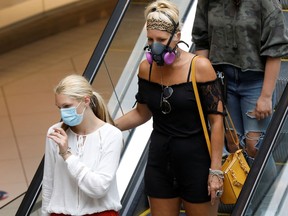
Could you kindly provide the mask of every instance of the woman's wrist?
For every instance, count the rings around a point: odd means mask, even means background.
[[[62,156],[63,160],[65,161],[73,154],[70,152],[68,153],[64,156]]]
[[[59,150],[59,155],[62,156],[62,157],[65,161],[71,154],[72,156],[71,149],[69,146],[65,152],[60,152]]]
[[[222,170],[214,169],[209,168],[209,175],[213,176],[211,177],[216,176],[220,181],[220,179],[223,180],[224,178],[224,174]]]

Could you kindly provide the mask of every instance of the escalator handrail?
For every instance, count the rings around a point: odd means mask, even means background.
[[[88,79],[89,83],[92,83],[99,69],[105,55],[112,42],[112,41],[129,5],[132,0],[118,0],[118,1],[106,26],[102,34],[86,67],[83,73],[83,76]],[[30,214],[37,199],[41,191],[43,175],[44,165],[44,155],[31,182],[19,207],[16,213],[16,216],[25,216]]]
[[[83,76],[87,78],[88,79],[90,83],[92,83],[100,67],[108,49],[110,46],[115,35],[126,12],[131,1],[132,0],[119,0],[115,7],[115,8],[105,28],[89,61],[84,71]]]
[[[247,209],[263,173],[266,163],[271,154],[274,147],[276,143],[277,138],[280,132],[288,113],[288,85],[287,83],[278,104],[277,108],[266,131],[266,135],[265,136],[261,147],[251,169],[249,174],[243,187],[237,202],[231,215],[232,216],[238,216],[243,215]]]
[[[40,193],[42,185],[43,174],[44,162],[44,155],[32,180],[18,209],[15,216],[25,216],[30,215],[30,214],[37,199]]]

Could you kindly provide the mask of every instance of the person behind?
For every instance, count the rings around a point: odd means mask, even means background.
[[[253,0],[241,1],[243,0],[219,1],[202,0],[198,2],[192,33],[192,39],[195,45],[196,52],[194,53],[208,57],[211,62],[216,69],[224,73],[227,87],[227,107],[229,111],[242,145],[247,151],[250,157],[255,157],[260,146],[271,118],[275,104],[273,97],[273,93],[280,69],[281,60],[280,58],[288,55],[288,34],[285,25],[285,21],[280,4],[278,0],[261,0],[257,1]],[[229,151],[233,153],[236,149],[231,137],[227,136],[227,142]]]
[[[117,216],[121,206],[116,181],[116,172],[119,162],[122,144],[122,132],[114,126],[105,104],[101,96],[92,89],[92,87],[84,77],[79,75],[69,75],[59,82],[55,89],[55,104],[60,110],[62,121],[51,126],[48,131],[46,142],[43,183],[42,188],[42,215],[48,215],[52,216],[63,215],[78,215]]]
[[[215,71],[207,58],[197,58],[196,63],[196,77],[205,115],[209,121],[211,128],[212,153],[210,158],[201,123],[190,77],[191,60],[195,55],[178,48],[181,36],[179,21],[179,11],[176,5],[166,0],[158,0],[151,3],[146,7],[145,14],[148,43],[146,54],[147,58],[140,63],[138,74],[138,92],[136,96],[136,107],[124,115],[115,120],[115,125],[123,131],[136,127],[146,122],[153,116],[153,128],[144,180],[152,216],[178,216],[182,203],[187,216],[198,215],[216,215],[223,185],[223,175],[221,168],[222,151],[224,143],[223,106],[219,83],[217,82]]]

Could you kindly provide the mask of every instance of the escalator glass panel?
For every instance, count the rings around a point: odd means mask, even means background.
[[[287,215],[288,207],[288,168],[287,164],[288,154],[288,121],[286,117],[282,128],[276,141],[276,144],[272,152],[267,161],[261,176],[260,179],[247,210],[246,211],[245,215],[250,215],[257,216],[263,215],[276,216]]]

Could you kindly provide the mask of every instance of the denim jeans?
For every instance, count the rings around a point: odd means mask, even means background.
[[[222,65],[221,68],[224,73],[226,84],[226,97],[227,99],[226,104],[234,124],[236,130],[239,136],[240,144],[245,148],[245,141],[248,132],[261,132],[261,136],[255,146],[258,150],[262,143],[263,138],[272,116],[266,118],[261,120],[258,120],[250,113],[255,109],[257,101],[261,93],[264,79],[264,72],[247,71],[243,72],[241,69],[227,65]],[[271,154],[268,161],[260,183],[259,183],[257,192],[249,205],[249,208],[245,215],[253,215],[259,203],[263,199],[264,195],[269,196],[267,193],[273,182],[277,172],[275,162]],[[273,95],[272,103],[273,109],[275,105],[275,95]]]
[[[228,65],[222,65],[222,70],[224,74],[227,86],[226,87],[226,94],[227,98],[226,105],[228,109],[239,137],[240,143],[244,148],[245,144],[245,140],[248,132],[261,132],[261,135],[255,147],[259,149],[262,140],[269,123],[271,119],[271,116],[261,120],[258,120],[250,113],[255,109],[257,101],[261,93],[262,88],[264,79],[264,72],[247,71],[243,72],[241,69]]]

